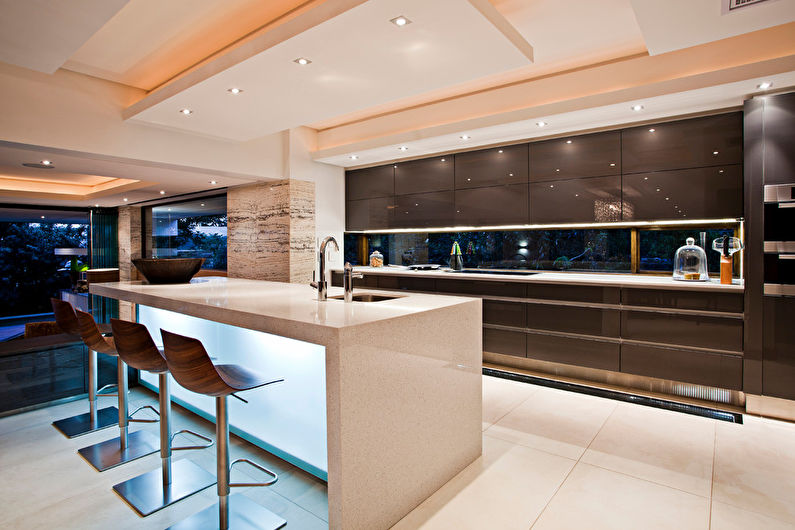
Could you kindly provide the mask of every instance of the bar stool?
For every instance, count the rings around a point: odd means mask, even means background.
[[[98,390],[97,385],[98,376],[97,359],[97,352],[89,347],[88,360],[88,388],[89,412],[53,422],[53,426],[68,438],[73,438],[118,424],[118,409],[113,406],[97,409],[97,396],[108,397],[117,395],[112,393],[101,394],[102,391],[115,385],[107,385]],[[51,298],[51,303],[57,324],[64,333],[80,336],[79,325],[73,308],[70,303],[56,298]]]
[[[195,432],[185,429],[171,435],[171,404],[167,363],[153,341],[146,327],[142,324],[115,319],[111,319],[114,340],[119,357],[128,365],[139,370],[157,374],[159,383],[160,443],[161,469],[148,472],[113,486],[114,491],[142,516],[146,516],[215,484],[216,477],[188,459],[179,460],[172,465],[171,458],[172,451],[209,448],[214,444],[212,440]],[[182,433],[191,434],[209,443],[203,445],[172,447],[173,438]]]
[[[229,464],[229,429],[227,405],[227,397],[241,391],[249,390],[283,381],[283,379],[268,379],[239,365],[214,365],[200,340],[172,333],[161,329],[165,357],[170,371],[176,381],[183,387],[193,392],[216,397],[217,483],[218,503],[172,526],[169,530],[203,529],[215,528],[225,530],[231,527],[237,529],[278,529],[286,525],[286,521],[243,495],[229,496],[231,487],[246,487],[269,486],[277,481],[278,475],[247,459],[238,459]],[[265,482],[249,483],[230,483],[231,467],[238,463],[246,463],[270,475],[272,479]]]
[[[96,323],[90,314],[79,310],[75,310],[81,338],[88,348],[93,351],[117,357],[118,413],[119,437],[104,441],[78,450],[80,455],[99,471],[103,471],[156,452],[158,448],[158,438],[147,431],[136,431],[128,434],[128,422],[154,423],[159,420],[137,419],[131,417],[141,410],[149,409],[159,414],[157,410],[150,406],[140,407],[129,415],[127,394],[128,390],[127,367],[123,360],[119,358],[113,337],[103,337]]]

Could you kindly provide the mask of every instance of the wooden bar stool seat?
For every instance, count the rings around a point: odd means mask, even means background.
[[[118,424],[118,409],[113,406],[97,409],[97,397],[115,397],[115,393],[103,393],[103,391],[115,385],[107,385],[98,390],[97,386],[98,376],[97,351],[88,346],[88,388],[89,412],[53,422],[53,426],[63,433],[66,437],[71,438],[100,430]],[[80,326],[74,309],[70,303],[56,298],[51,298],[51,303],[57,324],[64,333],[80,336]]]
[[[147,328],[142,324],[116,319],[110,320],[119,357],[128,365],[136,369],[153,373],[158,375],[159,388],[161,469],[148,472],[113,486],[114,491],[142,516],[146,516],[215,484],[215,476],[188,459],[171,462],[172,451],[207,448],[213,445],[212,440],[193,431],[185,429],[172,434],[171,425],[171,404],[168,366],[165,359],[153,341]],[[175,436],[185,433],[201,438],[206,443],[199,445],[172,447],[172,441]]]
[[[286,521],[243,495],[229,496],[231,487],[270,486],[278,480],[277,474],[247,459],[238,459],[230,464],[229,449],[229,429],[227,401],[229,395],[283,381],[266,377],[239,365],[225,364],[215,365],[199,340],[169,332],[161,329],[165,358],[172,376],[183,387],[194,392],[216,397],[217,483],[218,503],[169,528],[176,530],[217,528],[223,530],[230,528],[241,529],[278,529],[286,525]],[[271,479],[265,482],[247,483],[230,483],[231,467],[238,463],[247,463],[269,475]]]
[[[79,449],[78,453],[100,472],[156,452],[158,448],[157,436],[142,430],[128,433],[128,422],[152,423],[159,420],[135,419],[131,417],[141,410],[147,408],[159,414],[157,410],[150,406],[140,407],[129,415],[128,402],[128,381],[127,366],[121,358],[117,358],[118,413],[119,437]],[[86,312],[75,310],[80,335],[89,350],[119,357],[114,338],[103,336],[93,317]]]

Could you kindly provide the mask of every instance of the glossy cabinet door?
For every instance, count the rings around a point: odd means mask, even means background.
[[[621,193],[621,176],[612,176],[538,182],[530,183],[530,224],[538,224],[620,221],[622,208]]]
[[[763,395],[795,400],[795,298],[788,297],[763,296]]]
[[[346,172],[346,200],[356,200],[381,197],[386,197],[394,195],[394,169],[392,165],[388,165],[349,171]]]
[[[483,150],[455,154],[455,189],[461,189],[511,184],[527,183],[528,177],[528,144],[521,144],[512,146],[497,147]]]
[[[487,328],[483,328],[483,352],[495,353],[520,357],[526,357],[527,341],[525,333],[520,331],[512,331]]]
[[[623,220],[658,220],[736,218],[743,216],[743,181],[741,165],[728,165],[723,166],[623,175]]]
[[[766,97],[764,101],[764,141],[765,145],[764,166],[764,184],[786,184],[795,183],[795,133],[795,93]]]
[[[620,314],[618,310],[545,304],[527,304],[527,320],[526,327],[535,330],[544,330],[568,333],[619,338],[620,332]]]
[[[393,226],[397,228],[415,228],[452,226],[454,217],[453,209],[454,197],[454,191],[439,192],[397,196],[393,217]]]
[[[381,198],[346,201],[346,231],[353,231],[390,228],[392,225],[393,197],[384,197]]]
[[[514,224],[526,224],[528,220],[528,184],[514,184],[508,185],[460,190],[455,191],[455,225],[460,226],[492,226]]]
[[[742,356],[661,347],[633,344],[622,344],[621,349],[621,371],[633,374],[734,390],[742,390]]]
[[[608,132],[560,138],[530,144],[529,152],[530,162],[530,182],[586,177],[617,175],[621,174],[621,138],[619,130]]]
[[[622,161],[624,174],[690,168],[736,164],[742,164],[743,130],[743,116],[741,112],[642,126],[622,130]]]
[[[621,336],[626,339],[682,346],[688,346],[742,353],[743,349],[743,321],[739,319],[708,316],[659,313],[643,311],[622,310],[621,315]]]
[[[527,337],[527,357],[533,359],[559,363],[613,371],[620,371],[620,346],[619,342],[593,340],[582,338],[548,335],[540,333],[529,333]]]
[[[451,190],[454,188],[454,164],[453,155],[409,161],[395,164],[395,194],[404,195]]]

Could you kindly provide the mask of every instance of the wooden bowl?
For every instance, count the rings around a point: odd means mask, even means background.
[[[150,284],[172,284],[189,283],[192,278],[200,269],[205,260],[204,258],[185,258],[159,259],[156,258],[152,259],[134,259],[132,262]]]

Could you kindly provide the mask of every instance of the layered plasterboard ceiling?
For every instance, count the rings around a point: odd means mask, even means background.
[[[230,142],[244,142],[300,126],[318,130],[315,160],[350,168],[436,153],[736,107],[768,81],[777,89],[795,86],[795,0],[767,0],[729,11],[728,0],[399,0],[175,0],[81,0],[66,7],[56,2],[0,0],[0,60],[49,74],[59,68],[141,89],[141,98],[118,111],[127,122]],[[201,168],[173,166],[7,143],[0,146],[0,201],[110,205],[143,200],[207,189],[210,181],[226,186],[257,180],[258,175],[216,175]],[[55,169],[25,169],[20,164],[53,158]],[[402,16],[410,22],[399,27],[393,21]]]

